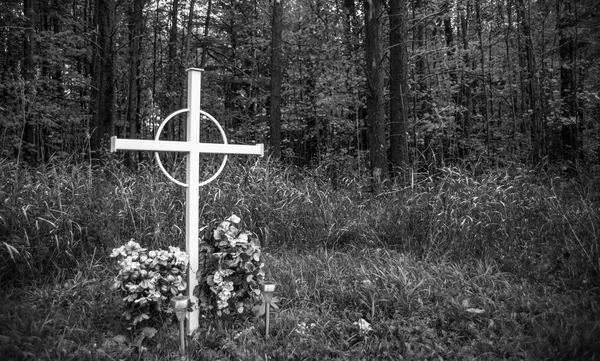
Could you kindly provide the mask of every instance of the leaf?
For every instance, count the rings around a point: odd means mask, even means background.
[[[142,335],[146,338],[152,338],[156,335],[157,331],[155,328],[151,327],[144,327],[141,332],[141,336]]]
[[[136,316],[133,322],[134,325],[144,320],[149,319],[149,315],[145,313],[139,314],[141,315]]]
[[[262,304],[254,306],[252,309],[253,313],[254,313],[256,318],[258,318],[265,314],[265,311],[266,307],[265,303],[262,303]]]
[[[126,344],[129,342],[127,337],[123,335],[117,335],[113,337],[113,340],[119,344],[119,345]]]
[[[113,289],[117,290],[121,288],[123,283],[122,282],[121,280],[116,280],[118,281],[115,281],[113,285]]]
[[[220,241],[222,237],[221,234],[222,233],[218,230],[214,230],[213,232],[213,236],[214,240]]]

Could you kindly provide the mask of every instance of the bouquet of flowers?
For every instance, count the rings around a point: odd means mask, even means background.
[[[117,258],[119,272],[115,279],[114,289],[119,290],[124,298],[125,308],[124,314],[126,320],[131,321],[133,326],[144,320],[150,319],[152,314],[163,312],[170,313],[169,302],[172,297],[179,295],[186,289],[186,283],[184,279],[189,261],[188,255],[177,247],[169,247],[169,250],[154,250],[148,251],[131,239],[126,245],[113,249],[110,257]]]
[[[256,302],[260,302],[260,292],[259,285],[264,277],[263,264],[261,260],[261,250],[258,238],[254,233],[240,229],[240,218],[234,215],[216,226],[208,226],[201,229],[201,237],[199,247],[199,263],[198,284],[193,293],[198,297],[200,311],[206,313],[213,313],[218,316],[251,311]]]

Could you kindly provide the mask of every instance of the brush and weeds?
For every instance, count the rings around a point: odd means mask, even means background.
[[[271,337],[265,341],[263,323],[249,315],[219,319],[202,318],[198,332],[189,341],[188,352],[192,359],[211,360],[307,359],[312,360],[412,360],[435,359],[591,360],[600,358],[600,186],[597,179],[584,182],[535,173],[521,169],[494,170],[477,176],[456,168],[444,168],[438,175],[406,188],[393,184],[374,194],[365,180],[350,173],[332,180],[324,169],[308,170],[287,167],[265,160],[230,163],[215,182],[201,190],[201,222],[205,224],[237,214],[262,241],[266,279],[278,283],[279,311],[272,316]],[[117,270],[109,252],[132,238],[148,249],[185,248],[185,193],[150,165],[131,170],[112,158],[101,168],[59,159],[38,168],[17,167],[7,160],[0,161],[0,284],[2,288],[0,322],[0,355],[7,360],[112,360],[133,359],[156,360],[177,359],[177,329],[171,317],[153,321],[155,332],[142,339],[125,328],[121,297],[111,289]],[[170,170],[182,179],[181,168]]]

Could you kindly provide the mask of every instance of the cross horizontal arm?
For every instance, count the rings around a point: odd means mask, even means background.
[[[161,151],[170,152],[192,152],[214,154],[231,154],[264,155],[264,148],[263,144],[249,145],[225,144],[213,143],[193,143],[185,141],[161,141],[151,140],[129,139],[118,139],[115,135],[111,139],[111,152],[122,150],[150,151],[155,152]]]
[[[264,154],[264,144],[248,145],[227,144],[209,143],[200,143],[194,148],[200,153],[220,154],[237,155],[259,155],[262,157]]]
[[[111,139],[111,153],[120,150],[152,151],[182,152],[189,152],[190,148],[189,143],[184,141],[158,141],[152,140],[130,139],[119,139],[114,135]]]

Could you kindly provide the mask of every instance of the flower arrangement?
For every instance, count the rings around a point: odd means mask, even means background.
[[[169,247],[169,250],[152,250],[148,251],[136,242],[131,240],[125,245],[113,249],[110,257],[118,259],[119,272],[115,279],[113,287],[121,292],[125,306],[124,316],[126,320],[131,321],[133,326],[144,320],[150,319],[153,312],[165,312],[170,313],[169,304],[170,298],[176,296],[186,289],[186,283],[184,279],[189,261],[188,255],[177,247]]]
[[[236,313],[240,314],[252,310],[256,302],[260,301],[260,291],[259,286],[264,277],[263,264],[261,260],[261,250],[258,238],[254,233],[240,229],[240,218],[234,215],[216,226],[205,226],[201,231],[201,237],[199,245],[199,263],[198,284],[193,292],[198,298],[200,312],[211,313],[221,316]]]

